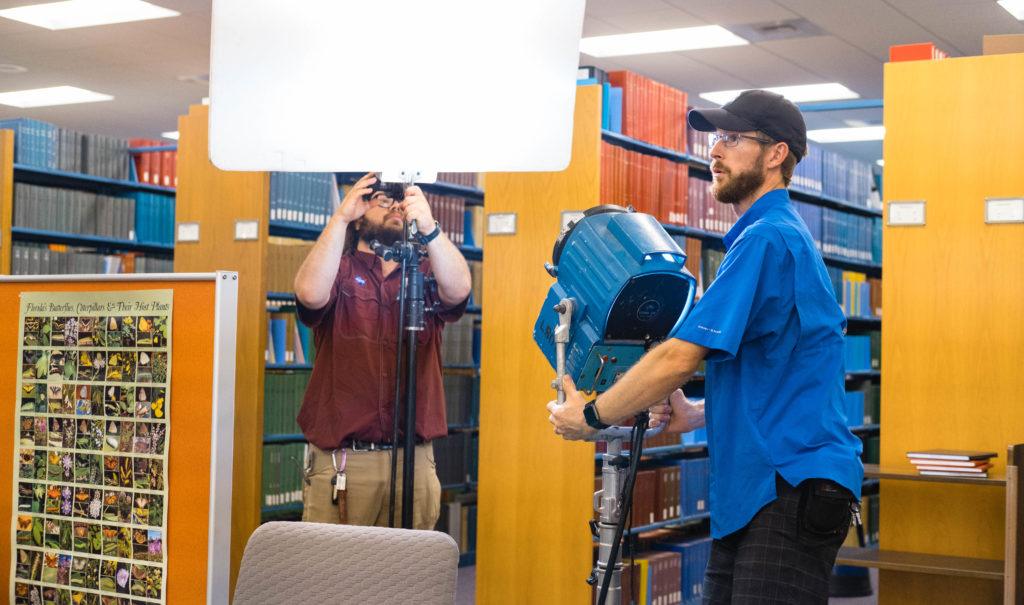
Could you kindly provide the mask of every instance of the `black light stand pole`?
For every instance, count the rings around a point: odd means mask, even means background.
[[[407,270],[403,276],[407,305],[406,311],[408,315],[405,327],[408,338],[407,357],[406,406],[404,454],[403,477],[402,528],[413,529],[414,476],[415,462],[417,345],[419,332],[425,329],[424,316],[425,305],[424,296],[424,277],[420,269],[420,248],[408,243],[405,247],[407,259],[405,265]]]
[[[405,413],[403,450],[402,505],[402,528],[412,529],[415,463],[417,335],[425,326],[424,276],[420,270],[421,246],[410,241],[408,230],[404,230],[403,241],[388,247],[375,240],[369,245],[375,254],[387,261],[402,260],[402,282],[399,299],[400,303],[397,342],[395,404],[394,412],[389,503],[389,526],[394,527],[398,439],[402,376],[403,338],[406,338],[405,391]]]
[[[399,292],[399,309],[396,345],[395,390],[393,416],[392,448],[390,459],[390,484],[388,516],[390,529],[395,527],[395,511],[397,468],[397,451],[400,427],[398,403],[401,395],[402,377],[403,340],[405,333],[406,299],[406,289],[403,284]],[[402,254],[402,275],[404,281],[406,273],[406,255]],[[403,249],[408,242],[408,230],[403,228]]]

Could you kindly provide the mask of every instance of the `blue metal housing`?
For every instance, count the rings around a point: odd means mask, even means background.
[[[686,255],[652,216],[623,210],[611,211],[603,207],[604,212],[586,216],[570,228],[556,247],[555,257],[557,281],[549,290],[534,328],[534,339],[552,366],[556,367],[555,329],[559,326],[559,317],[554,308],[563,299],[573,299],[575,304],[566,356],[566,371],[580,390],[604,392],[639,359],[651,344],[664,339],[689,311],[693,303],[696,281],[684,266]]]

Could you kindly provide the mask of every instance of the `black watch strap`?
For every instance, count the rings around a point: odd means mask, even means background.
[[[434,228],[429,234],[425,234],[420,233],[417,237],[422,245],[426,245],[438,237],[441,233],[441,229],[438,221],[435,221]]]
[[[596,399],[589,401],[584,407],[583,412],[586,423],[592,428],[596,430],[601,430],[609,428],[609,425],[601,421],[596,408]]]

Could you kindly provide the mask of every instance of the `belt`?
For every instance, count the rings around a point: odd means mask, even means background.
[[[342,444],[342,447],[347,448],[354,452],[379,451],[386,451],[394,449],[394,445],[390,443],[382,443],[358,440],[348,440]],[[421,445],[426,442],[422,439],[417,437],[415,440],[415,445]]]

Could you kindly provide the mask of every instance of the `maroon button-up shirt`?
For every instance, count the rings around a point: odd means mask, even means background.
[[[396,334],[399,310],[398,296],[401,283],[401,270],[397,269],[385,278],[375,254],[357,251],[342,258],[329,301],[323,308],[313,310],[298,304],[298,318],[313,329],[317,352],[312,373],[297,420],[307,440],[322,449],[331,450],[352,439],[379,443],[392,441],[396,370]],[[417,393],[416,432],[418,439],[429,440],[447,435],[446,409],[441,370],[441,343],[444,323],[457,320],[464,312],[467,301],[447,310],[430,287],[425,287],[425,302],[428,309],[437,301],[440,311],[425,314],[426,328],[418,334],[416,387]],[[430,274],[429,259],[422,259],[421,271]],[[402,364],[406,363],[407,350],[403,350]],[[404,407],[404,396],[399,407]]]

